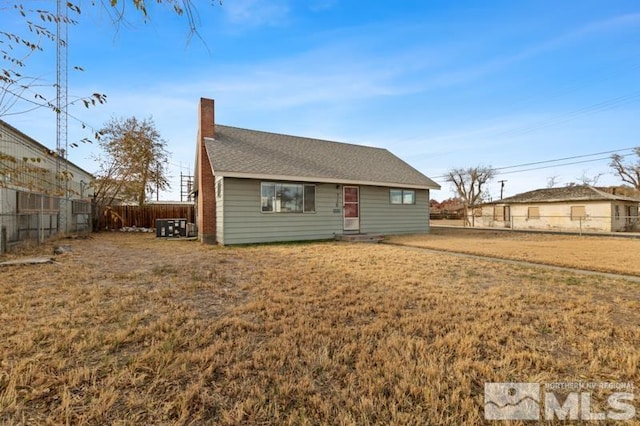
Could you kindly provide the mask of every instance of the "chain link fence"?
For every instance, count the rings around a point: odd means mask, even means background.
[[[39,243],[59,233],[82,233],[91,231],[92,208],[89,200],[70,200],[66,203],[61,203],[60,197],[32,193],[6,188],[0,188],[0,253],[8,251],[12,247],[21,242],[28,241]],[[66,215],[66,229],[62,229],[62,215]]]
[[[562,232],[579,232],[640,232],[640,224],[638,215],[592,215],[588,214],[546,215],[516,215],[503,213],[499,216],[491,215],[468,215],[468,226],[476,227],[505,228],[517,230],[540,230]]]

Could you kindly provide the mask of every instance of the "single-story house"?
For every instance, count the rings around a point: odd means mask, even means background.
[[[385,149],[238,128],[214,124],[214,100],[201,98],[199,109],[199,128],[197,146],[195,180],[196,223],[200,240],[205,243],[240,244],[285,241],[327,239],[347,233],[374,233],[378,234],[425,233],[429,231],[429,190],[441,188],[433,181]]]
[[[617,194],[616,187],[600,188],[584,185],[539,189],[519,194],[500,200],[483,204],[472,209],[469,215],[472,226],[561,231],[584,231],[605,232],[632,231],[638,229],[638,210],[640,198]]]
[[[42,240],[57,233],[84,231],[90,231],[91,200],[93,189],[91,185],[93,177],[90,173],[71,162],[59,156],[52,150],[4,121],[0,120],[0,254],[16,243],[25,240]]]

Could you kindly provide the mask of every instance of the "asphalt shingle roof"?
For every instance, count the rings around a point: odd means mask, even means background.
[[[241,175],[268,176],[286,176],[309,180],[317,179],[326,181],[370,183],[387,186],[406,186],[439,189],[439,185],[385,149],[309,138],[250,130],[220,125],[215,126],[215,139],[205,138],[205,145],[214,173],[223,176]]]
[[[585,201],[625,201],[640,202],[640,199],[625,196],[615,195],[590,186],[581,185],[579,186],[573,186],[565,187],[540,189],[522,193],[486,204],[534,203],[539,202]]]

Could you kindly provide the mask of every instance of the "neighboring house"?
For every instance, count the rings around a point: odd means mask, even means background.
[[[59,232],[85,231],[90,229],[91,191],[90,184],[93,178],[91,174],[72,163],[58,158],[55,152],[0,119],[0,252],[4,252],[13,243],[28,239],[41,240]]]
[[[472,225],[478,227],[492,227],[563,231],[587,231],[606,232],[631,231],[640,229],[638,222],[638,208],[640,199],[626,195],[618,195],[615,188],[599,188],[581,185],[556,188],[540,189],[523,193],[476,207],[470,215]]]
[[[463,219],[464,215],[465,208],[463,204],[457,200],[446,200],[439,204],[436,200],[431,200],[430,205],[430,219],[435,220],[440,220],[444,219],[457,220]]]
[[[195,188],[197,225],[200,240],[206,243],[237,244],[282,241],[325,239],[347,233],[372,233],[385,234],[408,233],[426,233],[429,229],[429,190],[441,188],[430,179],[384,149],[216,125],[214,121],[214,100],[200,99]]]

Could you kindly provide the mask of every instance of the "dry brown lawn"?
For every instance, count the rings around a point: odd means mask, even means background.
[[[464,225],[464,220],[460,219],[431,219],[430,222],[433,226],[456,226],[463,227]]]
[[[640,285],[629,282],[443,255],[416,252],[393,246],[323,243],[224,248],[203,246],[195,242],[157,240],[149,235],[106,234],[72,242],[73,252],[58,257],[59,264],[0,268],[0,424],[360,424],[483,424],[483,388],[485,382],[640,382]]]
[[[402,235],[390,237],[389,242],[405,245],[517,260],[597,271],[634,275],[640,276],[640,239],[615,237],[563,235],[501,231],[491,231],[460,228],[432,228],[431,233],[424,235]]]

